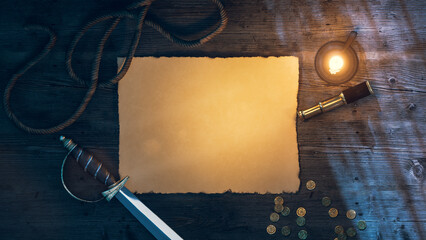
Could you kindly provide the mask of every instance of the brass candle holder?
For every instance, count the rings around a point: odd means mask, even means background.
[[[315,57],[315,68],[317,73],[321,79],[333,85],[338,85],[346,82],[353,78],[357,71],[358,67],[358,58],[356,53],[351,46],[357,35],[356,31],[352,31],[347,38],[346,42],[336,41],[332,41],[325,44],[319,49]]]

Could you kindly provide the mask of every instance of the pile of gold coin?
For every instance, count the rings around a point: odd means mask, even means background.
[[[357,233],[355,229],[356,228],[350,227],[345,231],[342,225],[337,225],[334,230],[338,237],[334,239],[336,240],[345,239],[348,237],[352,237],[356,236]],[[346,217],[350,220],[352,220],[356,218],[357,214],[355,210],[351,209],[346,212]],[[337,217],[339,212],[336,208],[329,208],[328,213],[331,218],[335,218]],[[328,208],[331,204],[331,199],[328,197],[323,197],[321,201],[322,205]],[[365,221],[359,221],[357,225],[357,226],[359,230],[363,230],[367,228]]]
[[[356,236],[357,233],[355,229],[356,228],[350,227],[345,231],[343,227],[344,226],[338,225],[334,227],[334,231],[337,235],[337,237],[333,239],[336,240],[347,239],[347,237],[352,237]],[[351,220],[355,219],[357,214],[355,210],[351,209],[346,212],[346,217]],[[335,208],[330,208],[328,212],[329,216],[333,218],[337,217],[338,215],[338,210]],[[326,207],[330,206],[331,204],[331,199],[328,197],[323,197],[322,200],[322,205]],[[359,221],[357,225],[359,230],[363,230],[367,227],[365,221]]]
[[[337,225],[334,230],[338,237],[334,239],[342,240],[340,239],[347,239],[347,237],[355,237],[357,233],[355,228],[351,227],[350,227],[345,231],[342,225]],[[357,214],[355,210],[351,209],[346,212],[346,217],[351,220],[355,219]],[[334,218],[338,216],[338,210],[335,208],[330,208],[328,212],[328,213],[330,217]],[[363,230],[367,227],[365,221],[359,221],[357,225],[359,230]],[[325,199],[325,201],[323,197],[322,202],[324,206],[329,206],[329,201],[331,204],[331,200]],[[326,204],[323,203],[325,202]]]
[[[284,205],[283,207],[284,199],[282,197],[278,196],[274,199],[275,207],[274,205],[274,210],[275,212],[280,213],[284,210]]]
[[[336,240],[347,239],[347,237],[355,237],[357,234],[356,228],[350,227],[345,231],[342,225],[337,225],[334,230],[338,237],[334,239]],[[351,220],[355,219],[357,214],[355,210],[351,209],[346,212],[346,217]],[[357,226],[359,230],[365,230],[367,226],[365,221],[361,220],[362,221],[358,221]],[[333,208],[332,207],[329,211],[330,218],[331,217],[336,217],[338,213],[337,209]]]
[[[281,196],[277,196],[274,200],[275,205],[274,208],[274,212],[270,214],[270,218],[269,216],[270,221],[275,223],[279,221],[280,215],[279,217],[279,213],[282,213],[285,208],[283,207],[284,200]],[[268,225],[266,229],[266,230],[268,234],[272,235],[276,233],[276,227],[273,225]],[[282,231],[284,231],[283,229]]]
[[[278,222],[280,218],[279,214],[280,212],[282,216],[287,216],[289,215],[291,211],[289,207],[282,204],[284,204],[284,200],[281,196],[277,196],[274,200],[274,212],[270,214],[269,218],[271,222],[276,223]],[[306,221],[307,220],[303,217],[306,215],[306,209],[303,207],[299,207],[296,212],[297,215],[296,224],[301,227],[305,225]],[[290,236],[291,234],[291,230],[290,226],[286,226],[282,227],[281,232],[283,236]],[[269,235],[274,235],[276,232],[276,226],[271,224],[267,226],[266,230]],[[307,237],[307,231],[305,230],[300,230],[297,235],[298,235],[299,239],[306,239]],[[313,189],[312,187],[312,183],[310,183],[309,188]],[[315,183],[313,183],[314,188],[315,187]]]
[[[351,227],[350,227],[345,231],[344,227],[340,225],[336,225],[338,226],[335,226],[334,231],[337,235],[338,236],[334,239],[336,240],[347,239],[347,237],[352,237],[356,236],[357,233],[355,228]],[[328,210],[328,214],[331,218],[335,218],[337,217],[339,213],[338,209],[332,207]],[[346,217],[351,220],[355,219],[357,215],[356,211],[352,209],[351,209],[346,212]],[[328,207],[330,206],[332,202],[330,198],[326,196],[321,199],[321,203],[324,207]],[[359,221],[357,225],[358,229],[362,230],[366,229],[367,226],[365,221]]]
[[[289,207],[284,205],[284,200],[282,196],[277,196],[274,200],[274,211],[270,214],[269,218],[271,222],[276,223],[280,220],[280,212],[282,216],[289,216],[291,211]],[[334,231],[337,236],[334,240],[339,240],[354,237],[357,235],[357,231],[354,227],[350,227],[346,229],[341,225],[334,226]],[[332,218],[338,217],[339,213],[338,209],[334,207],[329,208],[332,204],[332,200],[328,196],[324,196],[321,200],[321,205],[328,208],[328,214]],[[296,211],[297,218],[296,219],[296,225],[300,227],[305,226],[306,222],[305,216],[307,215],[307,210],[303,207],[299,206]],[[357,216],[356,210],[350,209],[346,213],[346,218],[350,220],[354,220]],[[286,237],[291,235],[291,227],[287,225],[282,227],[281,230],[282,235]],[[308,231],[302,229],[297,232],[298,238],[302,240],[307,239],[308,235]],[[312,180],[306,181],[306,186],[307,190],[312,191],[316,188],[316,182]],[[276,233],[277,229],[275,225],[271,224],[267,226],[266,230],[268,234],[272,235]],[[361,231],[366,229],[367,225],[365,221],[359,220],[356,226]]]

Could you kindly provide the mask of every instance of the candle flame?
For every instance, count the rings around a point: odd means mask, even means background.
[[[329,70],[331,74],[335,74],[341,71],[342,68],[344,63],[343,58],[340,56],[334,56],[330,59],[329,64],[330,69]]]

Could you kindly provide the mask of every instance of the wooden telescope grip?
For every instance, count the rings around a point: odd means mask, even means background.
[[[60,140],[64,145],[64,146],[70,153],[82,168],[93,176],[98,180],[103,183],[107,186],[113,185],[116,181],[109,171],[104,167],[102,163],[95,159],[93,155],[89,154],[76,144],[70,139],[68,139],[61,135]]]

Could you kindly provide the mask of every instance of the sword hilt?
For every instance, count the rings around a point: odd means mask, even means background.
[[[63,136],[61,136],[59,141],[63,142],[64,146],[70,153],[84,170],[89,173],[93,176],[98,180],[103,183],[107,186],[110,186],[116,183],[115,179],[108,170],[104,167],[102,163],[95,159],[93,155],[89,154],[76,144],[70,139],[68,139]]]

